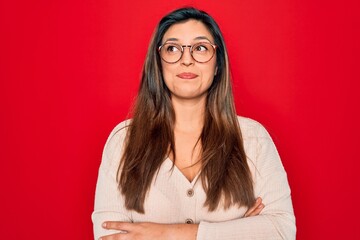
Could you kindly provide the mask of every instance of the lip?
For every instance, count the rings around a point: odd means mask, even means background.
[[[197,77],[198,77],[198,75],[190,72],[184,72],[182,73],[176,75],[176,76],[183,79],[193,79]]]

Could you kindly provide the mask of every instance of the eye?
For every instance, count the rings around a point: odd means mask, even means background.
[[[195,45],[193,50],[195,51],[202,52],[208,51],[208,47],[207,45],[209,44],[197,44],[199,45]]]
[[[180,51],[181,51],[180,47],[176,45],[172,44],[167,44],[165,50],[166,48],[166,52],[173,53]]]

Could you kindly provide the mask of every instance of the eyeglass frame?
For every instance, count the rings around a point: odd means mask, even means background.
[[[192,45],[182,45],[175,43],[172,44],[177,45],[181,47],[181,53],[180,57],[177,61],[173,62],[169,62],[165,60],[161,57],[161,48],[165,45],[171,43],[165,42],[165,43],[159,46],[158,49],[159,54],[161,59],[165,62],[170,64],[174,64],[180,61],[184,53],[184,48],[188,47],[190,52],[190,54],[193,60],[199,63],[206,63],[210,61],[214,56],[218,47],[218,46],[209,42],[199,42]],[[214,51],[213,55],[210,58],[210,59],[204,62],[200,62],[196,60],[193,56],[193,49],[192,49],[194,45],[197,45],[202,43],[206,43],[209,44],[213,47]]]

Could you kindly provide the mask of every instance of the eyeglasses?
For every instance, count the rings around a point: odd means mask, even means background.
[[[181,58],[184,52],[184,48],[188,47],[190,51],[190,53],[193,59],[197,62],[201,63],[205,63],[211,60],[213,57],[215,53],[217,46],[208,42],[200,42],[193,45],[181,45],[174,43],[166,43],[162,45],[158,48],[159,53],[162,60],[170,64],[178,62]]]

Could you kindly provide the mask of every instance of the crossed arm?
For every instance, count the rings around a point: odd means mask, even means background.
[[[195,239],[199,240],[220,239],[239,239],[243,240],[258,239],[295,239],[296,229],[294,216],[287,177],[273,142],[265,129],[260,126],[255,126],[253,131],[255,137],[249,136],[247,140],[250,146],[248,153],[252,162],[254,176],[256,196],[263,198],[241,218],[223,222],[210,222],[202,221],[198,224],[164,224],[148,222],[139,222],[133,223],[130,212],[120,206],[122,200],[117,188],[116,179],[116,170],[119,163],[121,148],[118,143],[125,135],[120,133],[111,137],[104,151],[103,160],[100,167],[95,200],[95,209],[93,213],[94,230],[95,238],[104,240],[145,239]]]
[[[100,237],[99,240],[163,240],[195,240],[197,233],[199,224],[162,224],[146,222],[142,223],[133,223],[114,221],[107,221],[102,224],[102,228],[109,230],[117,230],[122,232],[118,233]],[[248,210],[243,217],[249,217],[258,215],[264,207],[264,205],[261,198],[257,198],[257,199],[253,207]]]

